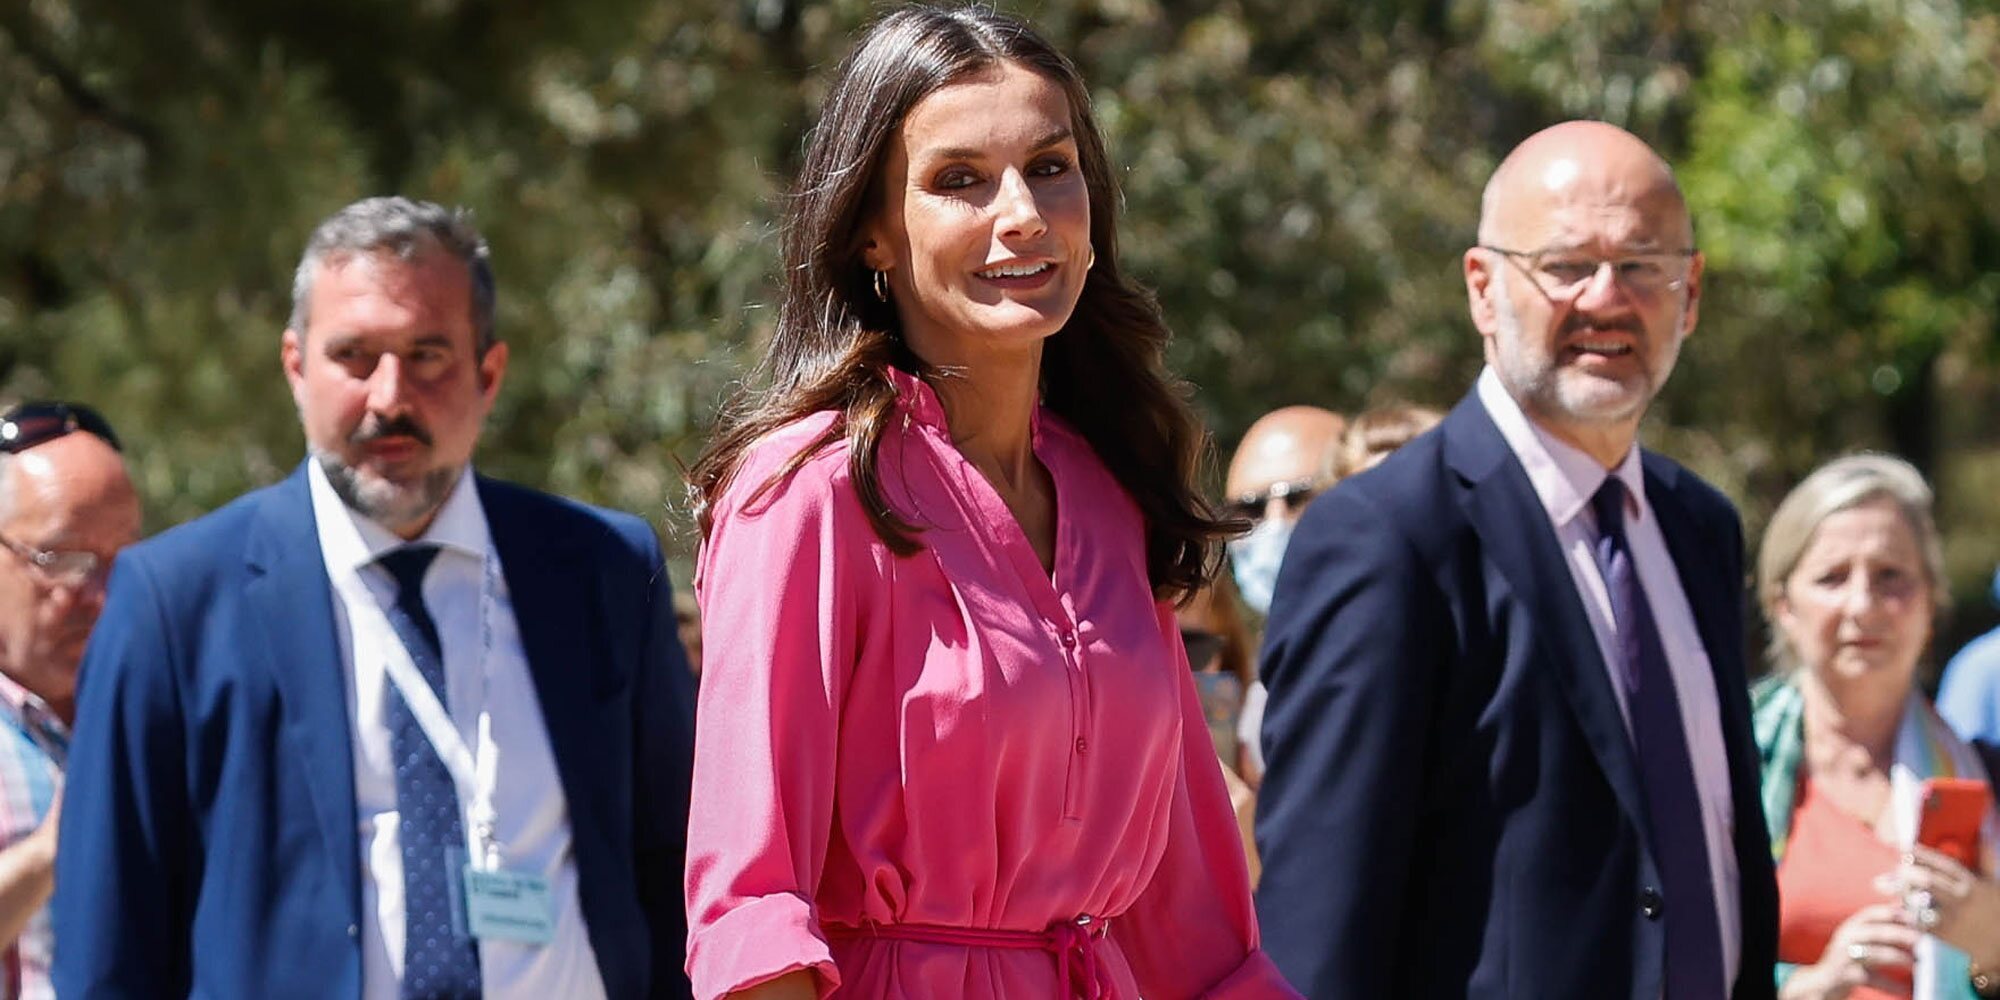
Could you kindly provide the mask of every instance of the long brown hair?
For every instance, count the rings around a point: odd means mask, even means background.
[[[896,398],[889,368],[937,377],[904,343],[893,307],[875,298],[861,253],[863,224],[877,186],[889,141],[916,103],[939,89],[1001,63],[1014,63],[1056,82],[1066,94],[1089,200],[1095,261],[1070,320],[1043,347],[1042,402],[1077,430],[1137,503],[1146,519],[1148,577],[1162,595],[1185,596],[1212,575],[1218,564],[1217,540],[1227,529],[1192,486],[1208,440],[1186,402],[1187,387],[1165,370],[1164,351],[1169,333],[1153,296],[1121,274],[1114,219],[1121,199],[1083,83],[1073,65],[1022,21],[989,9],[908,6],[876,20],[841,64],[806,147],[783,230],[784,295],[772,341],[754,376],[724,408],[709,444],[690,473],[698,522],[705,537],[711,525],[712,505],[729,485],[748,446],[782,426],[822,410],[838,410],[842,417],[758,488],[759,496],[835,440],[847,439],[851,477],[877,536],[900,556],[917,551],[919,530],[886,504],[876,471],[876,450]]]

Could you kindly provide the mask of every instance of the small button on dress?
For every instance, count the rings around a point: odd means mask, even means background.
[[[799,968],[842,996],[897,998],[1295,997],[1260,949],[1237,826],[1169,605],[1156,599],[1147,572],[1141,512],[1080,435],[1044,408],[1034,419],[1033,449],[1056,485],[1058,523],[1053,574],[1046,571],[1003,501],[954,446],[937,398],[922,381],[895,371],[901,419],[886,422],[875,466],[887,504],[919,530],[919,552],[899,558],[876,536],[852,480],[843,438],[773,482],[785,462],[834,425],[832,412],[808,417],[753,444],[718,503],[696,567],[705,638],[688,853],[689,969],[697,998],[714,998]]]

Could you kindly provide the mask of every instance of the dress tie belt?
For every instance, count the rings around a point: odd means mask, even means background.
[[[1040,932],[907,923],[897,924],[871,924],[858,927],[828,926],[829,935],[840,938],[904,941],[961,946],[1045,951],[1054,957],[1057,965],[1060,994],[1066,1000],[1112,1000],[1114,993],[1096,954],[1096,942],[1106,934],[1107,921],[1082,914],[1073,921],[1059,922]]]

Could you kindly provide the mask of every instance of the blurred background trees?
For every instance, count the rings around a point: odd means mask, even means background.
[[[1485,177],[1508,147],[1543,124],[1580,115],[1617,121],[1652,141],[1679,167],[1710,262],[1703,320],[1646,433],[1732,493],[1754,532],[1782,492],[1817,461],[1856,447],[1892,449],[1920,463],[1940,487],[1961,632],[1991,620],[1982,594],[2000,550],[2000,383],[2000,8],[1938,0],[1235,0],[1049,0],[1018,5],[1083,66],[1127,188],[1122,237],[1129,266],[1157,288],[1178,335],[1173,354],[1224,448],[1263,410],[1308,401],[1347,411],[1390,397],[1448,406],[1480,365],[1458,269]],[[290,469],[302,446],[276,357],[295,258],[312,223],[351,198],[392,191],[474,207],[493,242],[513,366],[480,461],[490,471],[654,517],[683,560],[694,544],[682,513],[680,469],[771,322],[777,206],[827,74],[872,4],[786,0],[351,0],[306,6],[231,0],[0,0],[0,397],[58,396],[98,402],[127,436],[155,528],[183,520]]]

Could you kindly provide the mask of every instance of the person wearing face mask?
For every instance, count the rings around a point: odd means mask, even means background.
[[[1667,163],[1635,135],[1607,123],[1574,121],[1533,134],[1504,159],[1485,189],[1476,241],[1460,258],[1472,317],[1488,367],[1440,425],[1322,496],[1301,518],[1279,573],[1260,664],[1269,692],[1256,838],[1265,869],[1258,896],[1270,953],[1297,987],[1318,998],[1533,997],[1539,1000],[1767,1000],[1775,994],[1776,885],[1760,802],[1743,654],[1741,526],[1730,502],[1688,470],[1637,444],[1640,422],[1698,319],[1703,268],[1686,203]]]
[[[1228,543],[1231,568],[1243,601],[1260,617],[1268,614],[1274,584],[1292,529],[1310,501],[1332,485],[1346,421],[1341,415],[1318,407],[1298,405],[1272,410],[1251,424],[1230,460],[1225,487],[1225,514],[1251,522],[1251,530]]]
[[[1224,514],[1251,523],[1250,530],[1228,542],[1228,556],[1238,595],[1260,620],[1268,614],[1275,581],[1294,527],[1309,502],[1332,485],[1347,421],[1339,414],[1319,407],[1294,405],[1272,411],[1257,419],[1246,432],[1233,455],[1226,475]],[[1253,789],[1259,784],[1264,766],[1261,743],[1261,725],[1267,693],[1263,683],[1254,677],[1254,665],[1237,723],[1240,777]]]

